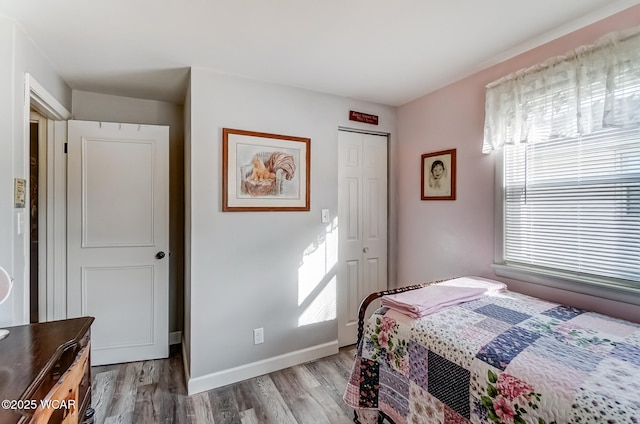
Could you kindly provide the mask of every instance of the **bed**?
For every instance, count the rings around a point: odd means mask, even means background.
[[[371,294],[361,305],[357,351],[352,373],[344,394],[344,401],[355,410],[355,423],[374,422],[383,418],[395,423],[507,423],[511,424],[624,423],[640,423],[640,325],[504,290],[446,308],[424,317],[411,318],[390,308],[379,308],[365,323],[364,318],[366,307],[378,297],[424,288],[425,284]]]

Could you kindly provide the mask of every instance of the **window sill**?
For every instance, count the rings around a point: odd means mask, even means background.
[[[535,284],[574,292],[611,300],[632,304],[640,306],[640,288],[634,288],[607,282],[602,282],[585,280],[547,273],[529,268],[510,265],[497,264],[493,264],[496,275]]]

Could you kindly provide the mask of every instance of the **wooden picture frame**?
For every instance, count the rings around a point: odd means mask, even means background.
[[[222,156],[223,160],[222,191],[223,201],[222,208],[223,212],[282,211],[310,211],[310,139],[307,138],[223,128]]]
[[[421,200],[456,200],[456,149],[423,154],[421,157]]]

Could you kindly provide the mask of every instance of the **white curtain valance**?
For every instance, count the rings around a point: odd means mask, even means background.
[[[622,128],[640,124],[640,26],[629,30],[610,34],[599,39],[595,44],[581,47],[562,56],[552,58],[541,64],[515,72],[487,85],[483,153],[489,153],[508,144],[540,142],[559,137],[574,137],[581,134],[589,134],[604,128],[618,127]]]

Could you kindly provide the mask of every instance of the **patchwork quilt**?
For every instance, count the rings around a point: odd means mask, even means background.
[[[640,325],[507,291],[444,309],[429,316],[413,319],[389,309],[381,308],[368,320],[344,397],[345,402],[356,410],[381,410],[398,424],[409,423],[464,423],[547,424],[640,423]]]

